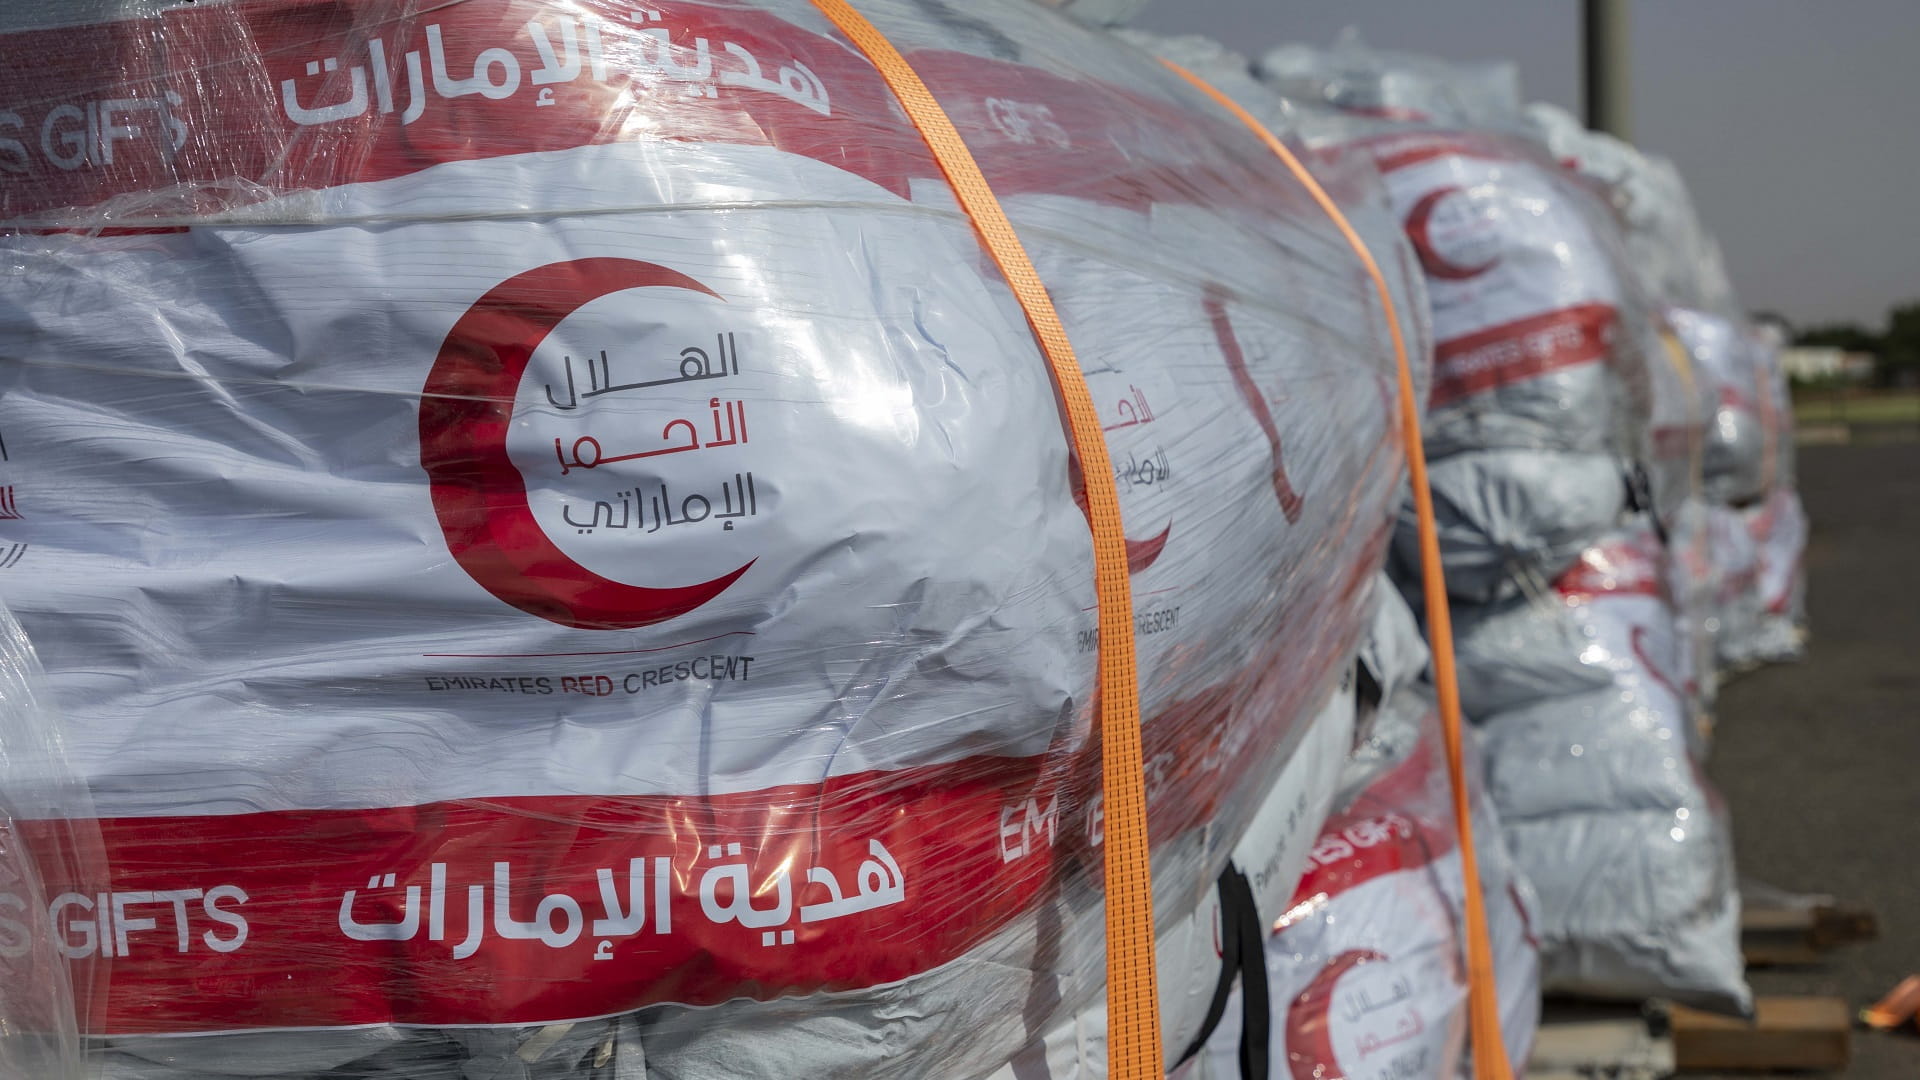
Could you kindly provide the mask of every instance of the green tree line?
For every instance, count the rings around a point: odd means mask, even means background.
[[[1890,310],[1884,330],[1875,330],[1856,323],[1834,323],[1815,325],[1797,331],[1791,336],[1795,345],[1807,347],[1830,347],[1871,354],[1875,357],[1876,381],[1883,385],[1920,385],[1920,300],[1896,306]]]

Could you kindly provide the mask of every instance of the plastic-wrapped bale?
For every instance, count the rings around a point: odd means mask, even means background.
[[[1310,166],[1323,186],[1331,184],[1339,190],[1345,216],[1372,256],[1394,283],[1395,309],[1408,343],[1432,341],[1431,310],[1416,253],[1404,234],[1398,214],[1370,154],[1361,149],[1322,140],[1293,147],[1297,155]],[[1250,59],[1203,35],[1168,35],[1123,28],[1116,35],[1148,53],[1186,69],[1235,102],[1272,133],[1293,143],[1298,137],[1294,122],[1298,107],[1257,78]],[[1410,348],[1408,357],[1419,414],[1424,418],[1433,376],[1432,349]]]
[[[1693,675],[1687,692],[1695,716],[1693,727],[1704,739],[1711,730],[1712,707],[1717,694],[1714,630],[1716,611],[1712,545],[1712,502],[1705,488],[1704,466],[1710,410],[1707,393],[1686,346],[1673,329],[1670,317],[1663,317],[1654,329],[1657,341],[1649,347],[1651,414],[1643,456],[1647,467],[1645,508],[1657,526],[1665,557],[1665,577],[1677,620],[1678,646],[1687,653],[1687,668]]]
[[[1374,157],[1424,273],[1436,347],[1425,440],[1444,507],[1443,550],[1450,591],[1475,603],[1514,593],[1520,580],[1552,581],[1591,542],[1616,524],[1625,505],[1624,465],[1639,449],[1647,381],[1643,302],[1637,298],[1606,203],[1524,134],[1516,89],[1479,71],[1369,50],[1349,41],[1324,54],[1289,46],[1262,59],[1260,75],[1288,96],[1330,104],[1336,112],[1301,110],[1297,124],[1312,144],[1362,148]],[[1414,545],[1410,519],[1402,519],[1402,560]]]
[[[1226,868],[1214,880],[1189,879],[1176,907],[1187,912],[1158,933],[1156,948],[1163,1044],[1170,1075],[1197,1067],[1199,1047],[1221,1017],[1222,1002],[1237,980],[1239,954],[1230,948],[1242,928],[1268,926],[1283,912],[1309,858],[1318,829],[1326,819],[1355,731],[1355,686],[1350,680],[1330,698],[1231,852]],[[1107,1075],[1107,1016],[1103,999],[1021,1048],[990,1080],[1096,1080]]]
[[[98,835],[88,790],[70,768],[58,714],[47,706],[50,696],[35,651],[10,610],[0,603],[0,769],[31,760],[42,782],[31,788],[0,783],[0,1018],[0,1076],[76,1080],[84,1074],[82,1033],[96,992],[103,987],[99,968],[73,964],[57,933],[55,899],[60,893],[60,883],[99,867]]]
[[[1382,574],[1372,583],[1372,618],[1358,654],[1354,680],[1332,697],[1233,849],[1230,861],[1216,882],[1192,882],[1199,890],[1191,913],[1160,934],[1156,947],[1163,1035],[1170,1075],[1187,1076],[1205,1067],[1199,1050],[1225,1016],[1229,1003],[1239,1010],[1253,1007],[1245,997],[1233,997],[1246,961],[1259,959],[1269,929],[1282,917],[1306,866],[1314,841],[1336,799],[1350,803],[1364,780],[1404,758],[1415,733],[1404,717],[1373,730],[1382,703],[1419,690],[1413,685],[1425,672],[1428,654],[1416,621],[1392,581]],[[1092,1080],[1106,1075],[1107,1016],[1103,1004],[1094,1006],[1032,1042],[992,1076],[994,1080]]]
[[[1758,612],[1754,625],[1752,658],[1764,662],[1781,662],[1799,659],[1804,654],[1806,637],[1804,557],[1809,525],[1798,492],[1784,485],[1772,492],[1762,504],[1746,511],[1749,537],[1754,541],[1756,561],[1755,578]]]
[[[1560,570],[1572,564],[1595,537],[1615,527],[1628,505],[1629,491],[1625,469],[1611,456],[1518,449],[1502,449],[1459,453],[1431,462],[1429,473],[1448,593],[1471,604],[1487,604],[1547,585]],[[1404,502],[1394,540],[1395,558],[1410,579],[1418,577],[1419,543],[1414,508]]]
[[[1663,308],[1661,317],[1643,328],[1658,339],[1647,342],[1650,423],[1639,457],[1647,466],[1648,505],[1660,522],[1668,544],[1675,600],[1699,670],[1697,704],[1705,718],[1714,694],[1715,578],[1707,503],[1743,483],[1738,473],[1752,458],[1753,426],[1718,393],[1739,348],[1739,309],[1714,242],[1704,228],[1682,178],[1670,161],[1650,155],[1612,136],[1588,130],[1563,109],[1538,103],[1527,108],[1527,119],[1559,162],[1600,187],[1614,211],[1642,293]]]
[[[1762,607],[1760,589],[1761,557],[1748,512],[1718,503],[1710,508],[1708,526],[1714,566],[1714,616],[1712,627],[1716,660],[1724,668],[1735,670],[1749,669],[1758,662],[1757,647]]]
[[[1089,535],[1052,384],[1022,314],[878,74],[808,5],[315,2],[180,6],[130,19],[0,36],[0,93],[36,132],[0,196],[10,274],[0,295],[5,593],[42,657],[72,766],[98,803],[101,861],[46,884],[51,929],[74,965],[111,961],[83,1025],[111,1076],[306,1076],[337,1067],[420,1078],[630,1076],[981,1074],[1099,998],[1102,972],[1095,600]],[[1351,662],[1402,481],[1391,355],[1377,301],[1338,234],[1256,139],[1157,63],[1036,7],[1009,1],[953,10],[866,4],[968,137],[1059,305],[1107,429],[1127,531],[1163,926],[1216,877]],[[50,770],[9,754],[4,784],[30,817]],[[56,812],[26,830],[35,843],[68,826]]]
[[[1675,637],[1676,621],[1664,581],[1665,559],[1649,526],[1622,531],[1589,550],[1549,595],[1488,610],[1460,626],[1462,686],[1484,734],[1488,786],[1518,863],[1538,892],[1544,985],[1551,991],[1629,999],[1659,996],[1724,1010],[1745,1010],[1750,1000],[1743,977],[1731,840],[1723,806],[1692,753],[1689,652]]]
[[[1752,658],[1765,662],[1797,660],[1804,652],[1807,633],[1806,623],[1804,561],[1809,525],[1797,488],[1790,390],[1780,360],[1779,344],[1767,330],[1755,330],[1753,339],[1760,381],[1763,420],[1769,435],[1766,441],[1768,492],[1761,504],[1745,510],[1749,533],[1755,545],[1758,613],[1754,630]]]
[[[1429,691],[1411,686],[1385,704],[1367,755],[1357,757],[1344,775],[1349,797],[1322,832],[1288,910],[1274,924],[1263,949],[1269,992],[1268,1075],[1307,1080],[1336,1076],[1364,1078],[1465,1076],[1467,1069],[1467,989],[1464,969],[1462,877],[1438,719]],[[1496,811],[1475,784],[1475,844],[1488,914],[1506,1056],[1517,1066],[1527,1060],[1540,1013],[1539,955],[1531,924],[1532,894],[1505,851]],[[1234,1001],[1207,1047],[1209,1077],[1242,1076],[1242,1013]],[[1259,1040],[1245,1041],[1249,1056]]]
[[[1727,505],[1747,505],[1762,497],[1768,485],[1768,434],[1762,411],[1753,342],[1738,323],[1703,312],[1675,308],[1667,317],[1681,343],[1686,347],[1712,411],[1703,452],[1704,481],[1709,499]]]
[[[1531,103],[1525,111],[1528,124],[1559,161],[1603,186],[1621,224],[1632,270],[1641,281],[1643,293],[1661,302],[1737,318],[1741,309],[1735,297],[1716,241],[1706,230],[1682,175],[1670,160],[1646,152],[1611,135],[1586,129],[1571,113],[1546,103]]]

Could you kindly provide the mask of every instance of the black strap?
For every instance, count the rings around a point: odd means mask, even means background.
[[[1206,1016],[1195,1038],[1177,1060],[1182,1063],[1196,1055],[1218,1027],[1237,979],[1242,987],[1242,1025],[1239,1049],[1240,1073],[1246,1080],[1268,1080],[1271,1022],[1268,980],[1264,953],[1266,934],[1247,876],[1230,862],[1222,871],[1217,884],[1220,908],[1221,970]]]
[[[1630,510],[1646,514],[1659,541],[1665,547],[1670,541],[1666,524],[1661,518],[1655,498],[1650,474],[1644,463],[1637,460],[1631,463],[1624,478],[1627,492],[1627,505]]]
[[[1268,1080],[1270,1060],[1271,1013],[1265,950],[1267,934],[1247,878],[1230,864],[1231,879],[1224,875],[1221,882],[1223,923],[1231,912],[1240,924],[1235,938],[1242,953],[1238,965],[1242,987],[1242,1024],[1239,1051],[1240,1072],[1244,1080]]]
[[[1242,961],[1243,950],[1238,939],[1242,930],[1242,922],[1233,911],[1236,895],[1231,883],[1237,879],[1244,889],[1246,879],[1230,861],[1220,875],[1217,885],[1220,909],[1221,968],[1205,1018],[1197,1034],[1177,1060],[1176,1064],[1189,1060],[1199,1052],[1217,1027],[1224,1013]]]

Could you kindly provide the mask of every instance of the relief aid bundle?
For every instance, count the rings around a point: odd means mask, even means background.
[[[1516,90],[1484,70],[1370,50],[1348,40],[1323,53],[1295,47],[1270,52],[1259,67],[1267,82],[1305,103],[1298,122],[1312,141],[1367,147],[1375,157],[1425,273],[1437,350],[1426,440],[1449,591],[1459,600],[1461,704],[1483,731],[1489,790],[1520,868],[1539,891],[1542,980],[1548,990],[1606,997],[1668,996],[1738,1012],[1749,1001],[1741,970],[1731,852],[1722,809],[1697,764],[1711,674],[1702,670],[1712,597],[1727,581],[1696,566],[1718,537],[1700,482],[1705,420],[1695,376],[1675,347],[1608,187],[1566,165],[1527,121]],[[1415,567],[1411,514],[1403,507],[1395,560],[1403,574]]]
[[[226,4],[144,3],[64,21],[37,8],[0,20],[0,256],[0,590],[46,670],[37,713],[59,741],[6,759],[5,787],[43,883],[0,895],[36,917],[8,946],[70,969],[82,992],[41,1076],[79,1065],[131,1080],[216,1076],[526,1078],[984,1074],[1101,1000],[1103,970],[1096,601],[1084,487],[1035,338],[928,150],[869,62],[808,3],[280,0]],[[1403,484],[1392,359],[1379,299],[1338,232],[1252,134],[1151,59],[1027,3],[864,3],[968,140],[1059,308],[1105,428],[1127,538],[1160,929],[1190,917],[1265,804],[1299,804],[1288,769],[1349,674]],[[1369,169],[1326,177],[1369,236],[1390,235]],[[1423,304],[1399,254],[1384,258],[1401,307]]]
[[[1268,924],[1263,950],[1272,1029],[1266,1040],[1268,1075],[1296,1080],[1343,1076],[1360,1080],[1469,1076],[1462,873],[1438,722],[1429,690],[1413,685],[1385,702],[1369,753],[1349,762],[1347,800],[1315,841],[1307,870],[1282,916]],[[1487,910],[1503,1041],[1510,1063],[1526,1062],[1540,1014],[1539,945],[1534,938],[1531,891],[1506,854],[1498,816],[1478,784],[1474,792],[1475,840]],[[1228,1022],[1208,1044],[1208,1077],[1241,1077],[1238,1023]]]

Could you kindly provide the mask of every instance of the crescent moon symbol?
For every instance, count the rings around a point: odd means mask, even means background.
[[[1485,273],[1493,268],[1499,261],[1497,257],[1477,266],[1461,266],[1442,257],[1432,243],[1429,231],[1431,218],[1438,205],[1448,197],[1463,190],[1457,186],[1447,186],[1427,193],[1416,202],[1405,219],[1404,228],[1412,243],[1424,270],[1430,277],[1452,281],[1467,280]]]
[[[424,385],[419,421],[421,462],[429,477],[433,504],[452,556],[477,583],[505,603],[550,621],[579,629],[634,629],[685,614],[717,596],[749,569],[754,560],[712,580],[671,588],[644,588],[606,579],[574,561],[551,540],[532,514],[523,477],[508,457],[507,442],[517,388],[536,349],[562,320],[592,300],[623,290],[667,286],[725,299],[691,277],[655,264],[618,258],[588,258],[550,264],[515,275],[480,298],[449,330]]]
[[[1286,1039],[1289,1068],[1295,1080],[1344,1080],[1345,1076],[1333,1045],[1329,1013],[1336,984],[1348,972],[1364,963],[1387,960],[1384,954],[1370,950],[1349,950],[1332,958],[1315,976],[1303,991],[1294,998],[1288,1009]]]

